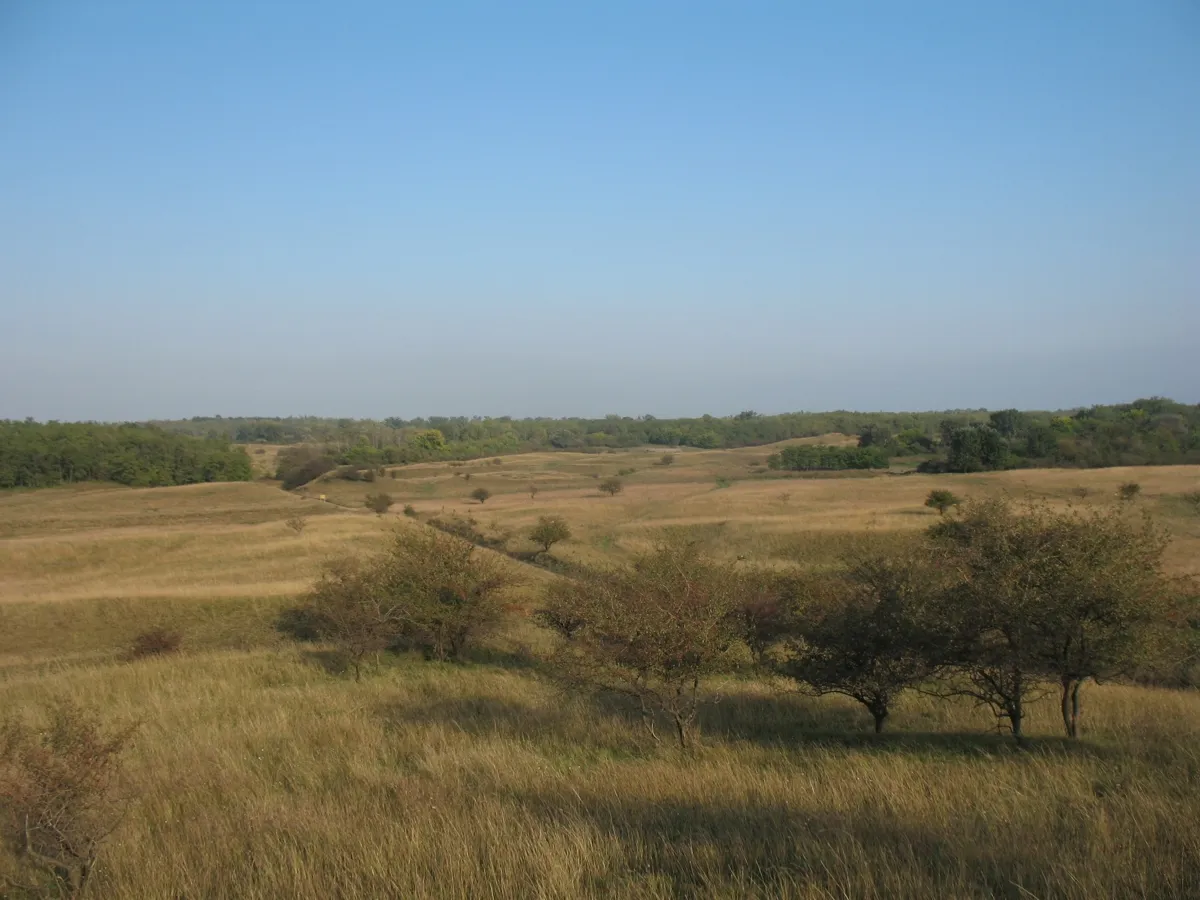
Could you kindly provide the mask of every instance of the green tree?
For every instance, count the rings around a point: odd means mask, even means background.
[[[598,489],[603,493],[614,496],[623,490],[623,484],[619,478],[611,477],[600,482]]]
[[[930,491],[925,501],[924,506],[931,508],[936,509],[940,515],[944,515],[948,509],[958,506],[962,503],[961,499],[948,490],[942,489],[935,489]]]
[[[553,515],[539,517],[537,525],[530,530],[530,537],[533,542],[542,546],[544,552],[548,553],[554,544],[569,539],[571,535],[571,531],[566,521],[560,516]]]
[[[1058,683],[1064,727],[1068,737],[1079,736],[1082,710],[1080,692],[1085,680],[1109,678],[1130,672],[1153,656],[1156,643],[1167,632],[1173,592],[1161,566],[1167,538],[1147,519],[1134,523],[1119,509],[1057,512],[1032,502],[1019,511],[1005,500],[968,502],[964,515],[933,527],[931,536],[950,551],[949,561],[964,577],[948,595],[958,627],[960,661],[968,680],[965,692],[988,704],[1008,720],[1019,738],[1028,696],[1041,692],[1047,680]]]
[[[393,498],[387,492],[381,492],[376,494],[368,494],[364,501],[364,505],[370,510],[380,515],[386,514],[393,504]]]
[[[946,579],[925,557],[910,555],[898,558],[870,557],[854,562],[841,577],[830,581],[791,620],[793,625],[784,643],[787,653],[773,668],[819,694],[837,693],[860,702],[872,716],[876,733],[882,732],[897,695],[935,676],[945,655],[945,632],[939,626],[938,587]]]
[[[473,490],[470,496],[481,504],[484,504],[491,496],[491,492],[486,488],[481,486]]]
[[[572,621],[572,639],[562,644],[554,659],[559,675],[569,686],[623,693],[635,699],[648,732],[658,741],[657,723],[660,717],[667,719],[680,747],[689,747],[700,737],[699,705],[701,684],[706,677],[726,671],[733,665],[730,651],[741,635],[736,613],[746,599],[747,581],[734,565],[704,560],[694,544],[665,543],[636,559],[632,567],[572,582],[561,582],[547,595],[545,615],[555,621]]]

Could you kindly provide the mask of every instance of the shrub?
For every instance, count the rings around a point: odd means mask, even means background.
[[[954,655],[966,680],[956,690],[991,706],[1019,739],[1027,701],[1044,692],[1048,681],[1058,682],[1065,732],[1072,738],[1079,736],[1081,719],[1080,690],[1084,681],[1127,674],[1151,656],[1172,615],[1173,595],[1161,566],[1167,538],[1147,520],[1135,525],[1119,510],[1055,512],[1032,502],[1018,513],[1006,500],[970,502],[963,516],[934,525],[930,535],[947,550],[946,567],[963,574],[960,582],[947,592],[943,615],[954,631]]]
[[[536,498],[537,494],[539,493],[539,489],[536,484],[531,483],[528,489],[531,500]]]
[[[17,870],[25,882],[14,886],[40,896],[50,895],[51,887],[58,896],[77,896],[86,889],[103,844],[120,822],[125,806],[120,795],[121,756],[137,725],[106,731],[93,715],[66,701],[51,708],[44,727],[33,727],[13,719],[0,726],[0,841],[16,860]]]
[[[671,453],[665,453],[660,458],[657,464],[663,466],[670,466],[674,464],[675,460],[675,454]]]
[[[559,516],[540,516],[537,525],[531,529],[530,536],[531,540],[543,547],[544,552],[548,553],[554,544],[564,540],[568,540],[571,536],[571,532],[566,520]]]
[[[410,518],[416,518],[418,514],[414,507],[410,504],[406,504],[403,508],[403,515]]]
[[[175,653],[181,649],[183,637],[179,631],[165,628],[156,628],[139,633],[135,638],[127,657],[132,660]]]
[[[626,476],[631,475],[636,473],[636,468],[625,468],[618,470],[618,476]]]
[[[1133,500],[1141,493],[1141,487],[1139,483],[1133,482],[1127,482],[1120,485],[1118,489],[1118,496],[1121,501],[1128,502]]]
[[[1200,513],[1200,490],[1195,490],[1197,491],[1186,492],[1181,495],[1181,497],[1185,503],[1189,505],[1195,512]]]
[[[364,501],[364,505],[372,511],[380,515],[385,514],[393,504],[393,499],[388,493],[380,492],[381,493],[367,495]]]
[[[840,578],[827,580],[801,615],[793,616],[785,645],[787,657],[774,665],[777,671],[819,694],[841,694],[860,702],[873,717],[875,733],[881,732],[897,695],[935,676],[943,657],[944,631],[938,628],[937,602],[939,581],[944,581],[936,568],[910,556],[892,559],[884,557],[867,558],[854,563]]]
[[[309,523],[305,517],[297,515],[290,517],[285,521],[285,525],[297,535],[301,535]]]
[[[308,597],[299,622],[309,624],[322,640],[334,642],[354,667],[355,681],[361,677],[361,665],[367,655],[391,648],[411,647],[422,650],[429,659],[459,659],[470,644],[495,629],[504,614],[503,594],[516,579],[494,557],[480,556],[468,542],[430,529],[403,528],[379,556],[363,560],[343,559],[330,563]]]
[[[298,446],[287,448],[280,452],[277,461],[276,477],[282,482],[281,487],[286,490],[292,490],[310,482],[335,468],[334,461],[321,452],[310,447]]]
[[[558,675],[569,687],[622,693],[637,700],[642,720],[652,738],[658,742],[657,719],[666,717],[681,748],[693,744],[699,735],[699,690],[702,679],[732,668],[731,650],[740,637],[736,611],[744,604],[747,582],[732,564],[704,561],[694,543],[663,543],[636,559],[632,567],[576,581],[557,581],[547,592],[542,621],[572,624],[569,641],[560,646],[553,660]]]
[[[499,457],[491,459],[491,465],[499,466],[503,464],[503,460]]]
[[[487,488],[479,487],[472,491],[470,496],[481,504],[483,504],[491,497],[491,493]]]
[[[601,482],[598,487],[601,492],[613,496],[619,493],[623,490],[623,483],[617,478],[611,477]]]
[[[961,505],[962,500],[950,491],[943,489],[935,489],[930,491],[924,503],[926,507],[936,509],[940,515],[944,516],[946,511],[951,508]]]
[[[1084,485],[1079,485],[1072,489],[1072,492],[1080,499],[1085,499],[1089,497],[1091,491],[1089,487]]]
[[[717,476],[715,479],[715,487],[718,489],[722,489],[730,487],[732,483],[731,479],[725,476]]]
[[[517,580],[493,555],[481,555],[472,544],[439,532],[422,529],[405,531],[398,534],[387,552],[372,570],[385,592],[397,605],[403,626],[401,638],[433,659],[459,659],[471,643],[494,630],[503,618],[503,595]]]

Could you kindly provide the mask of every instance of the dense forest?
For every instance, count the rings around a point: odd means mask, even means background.
[[[768,458],[768,468],[798,471],[813,470],[881,469],[889,467],[888,455],[882,448],[873,446],[847,447],[838,447],[826,445],[799,445],[787,447]]]
[[[202,417],[154,424],[169,431],[224,441],[319,445],[331,463],[366,467],[438,459],[466,459],[537,450],[595,451],[645,445],[680,446],[708,449],[754,446],[835,432],[859,436],[861,448],[874,448],[888,458],[908,458],[928,472],[966,472],[1031,466],[1072,467],[1200,463],[1200,405],[1189,405],[1162,398],[1148,398],[1130,403],[1056,412],[963,410],[918,413],[806,412],[771,415],[745,411],[733,416],[665,419],[611,415],[601,419],[498,418],[434,417],[413,419],[243,418]],[[807,460],[793,460],[799,468],[813,468]],[[848,457],[838,461],[834,468],[844,468]]]
[[[803,412],[767,416],[749,410],[733,416],[668,419],[611,415],[601,419],[430,418],[365,420],[308,417],[266,418],[199,417],[180,421],[114,425],[0,421],[0,488],[41,486],[96,480],[146,486],[251,478],[249,457],[230,443],[306,444],[306,451],[281,457],[306,475],[341,465],[366,467],[441,459],[466,459],[537,450],[592,451],[647,445],[723,448],[758,445],[834,432],[859,436],[859,448],[810,450],[791,448],[772,457],[772,466],[785,469],[877,468],[898,457],[928,472],[970,472],[1022,467],[1076,467],[1200,463],[1200,407],[1152,397],[1129,403],[1063,412],[967,410],[917,413]]]
[[[1069,414],[1033,414],[1012,409],[991,413],[986,422],[944,423],[934,445],[937,455],[921,464],[922,472],[971,472],[1023,467],[1098,467],[1200,463],[1200,405],[1186,405],[1162,398],[1151,398],[1114,406],[1095,406]],[[860,443],[882,446],[894,453],[908,453],[914,449],[905,432],[893,438],[873,428],[860,435]]]
[[[0,488],[39,487],[90,481],[105,481],[134,486],[167,486],[202,482],[250,480],[252,473],[250,459],[243,448],[230,446],[229,440],[193,437],[145,425],[0,421]]]
[[[273,418],[232,418],[210,417],[152,423],[171,431],[244,443],[317,444],[324,446],[340,464],[372,465],[393,464],[439,458],[461,459],[540,450],[594,451],[648,445],[710,449],[762,445],[788,439],[832,433],[859,434],[873,425],[897,433],[917,432],[934,436],[945,421],[960,425],[988,421],[987,410],[912,413],[804,412],[765,416],[748,410],[733,416],[665,419],[611,415],[601,419],[500,418],[432,417],[407,420],[396,418],[380,420],[330,419],[311,417]]]

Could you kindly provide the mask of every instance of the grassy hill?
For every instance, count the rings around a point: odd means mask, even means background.
[[[852,703],[787,694],[758,680],[729,678],[708,685],[704,746],[689,754],[652,744],[620,704],[565,697],[540,675],[537,654],[549,638],[522,615],[548,572],[513,562],[527,577],[506,631],[465,666],[386,656],[361,684],[333,671],[322,649],[290,644],[274,631],[274,619],[330,555],[370,549],[393,527],[422,527],[398,513],[409,502],[421,517],[474,515],[482,529],[511,532],[513,548],[540,514],[562,514],[577,535],[553,554],[589,564],[621,560],[664,528],[685,528],[715,551],[775,565],[824,565],[855,540],[903,541],[937,518],[922,502],[932,485],[967,495],[1032,493],[1057,505],[1108,503],[1124,481],[1141,483],[1137,505],[1159,518],[1175,537],[1169,559],[1174,571],[1200,573],[1200,518],[1179,497],[1200,484],[1200,467],[1024,471],[956,476],[791,477],[762,468],[769,446],[727,451],[680,450],[667,467],[661,449],[599,454],[531,454],[469,463],[413,465],[370,484],[327,479],[293,495],[267,484],[219,484],[157,489],[61,488],[0,496],[0,708],[31,718],[51,699],[71,698],[109,720],[142,722],[129,754],[125,789],[135,801],[106,851],[91,891],[103,897],[473,897],[913,897],[1195,897],[1200,885],[1200,697],[1195,692],[1089,684],[1085,740],[1068,745],[1051,700],[1032,707],[1026,751],[996,733],[995,720],[970,704],[908,695],[893,715],[891,734],[869,735],[869,719]],[[159,624],[184,632],[184,654],[126,663],[120,656],[136,633]],[[365,494],[385,490],[398,502],[383,518],[361,508]],[[617,497],[600,496],[597,481],[631,468]],[[467,496],[480,485],[494,494],[482,505]]]

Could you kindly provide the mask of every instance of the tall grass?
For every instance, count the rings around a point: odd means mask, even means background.
[[[105,854],[96,882],[97,895],[126,898],[197,897],[931,897],[1195,897],[1200,875],[1200,700],[1195,694],[1116,687],[1092,688],[1092,738],[1076,748],[1059,741],[1052,707],[1035,708],[1028,751],[986,733],[988,720],[970,707],[913,698],[897,712],[894,735],[867,736],[864,717],[850,705],[781,695],[755,684],[725,683],[711,697],[705,746],[689,756],[647,745],[635,722],[619,706],[567,700],[527,670],[395,661],[361,683],[327,674],[305,650],[194,655],[9,680],[0,687],[2,702],[24,714],[53,697],[68,697],[117,721],[143,721],[129,758],[128,787],[140,799]]]

